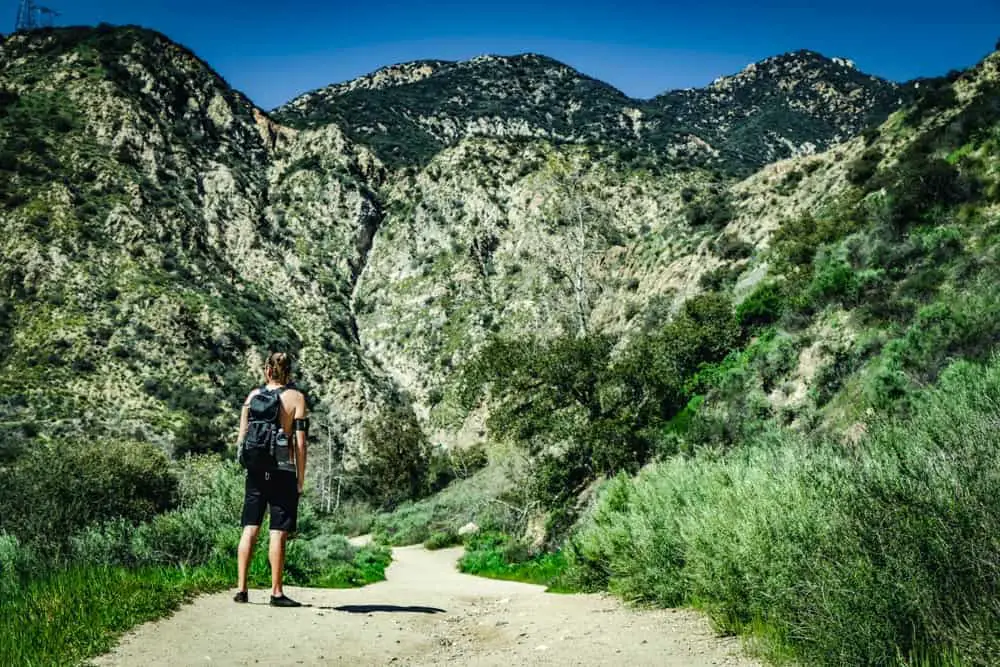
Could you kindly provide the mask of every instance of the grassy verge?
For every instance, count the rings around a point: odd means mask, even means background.
[[[912,418],[871,424],[867,438],[854,447],[806,440],[787,430],[771,430],[749,445],[727,453],[673,459],[647,468],[636,478],[621,476],[603,487],[598,504],[567,547],[572,581],[586,589],[608,589],[626,599],[669,606],[690,605],[706,610],[722,630],[759,636],[772,658],[791,656],[809,665],[989,665],[1000,652],[1000,558],[1000,476],[995,465],[1000,452],[995,430],[1000,408],[1000,358],[984,367],[960,361],[943,373],[937,387],[916,397]]]
[[[120,634],[135,625],[167,615],[192,596],[233,587],[236,575],[236,551],[241,532],[237,520],[242,498],[242,476],[234,466],[215,459],[187,461],[179,472],[181,502],[178,507],[139,525],[118,520],[87,528],[70,538],[68,558],[45,558],[52,550],[41,535],[33,541],[20,541],[16,535],[0,534],[0,665],[70,665],[108,650]],[[304,505],[300,511],[298,536],[289,541],[285,565],[285,583],[292,585],[334,588],[355,587],[381,580],[390,561],[389,549],[377,545],[355,548]],[[250,585],[258,589],[270,586],[270,569],[267,561],[268,531],[264,525],[250,568]]]
[[[234,586],[235,563],[233,559],[216,558],[211,563],[195,566],[169,566],[134,568],[89,565],[55,572],[29,582],[13,595],[0,599],[0,665],[71,665],[109,650],[122,633],[139,624],[165,616],[196,595],[224,590]],[[388,549],[367,546],[356,551],[352,558],[320,570],[301,554],[290,548],[286,582],[290,584],[330,588],[345,588],[363,585],[384,579],[384,572],[390,560]],[[270,573],[265,550],[257,549],[251,568],[251,586],[256,588],[270,587]]]
[[[399,546],[427,543],[428,548],[440,548],[457,544],[457,531],[466,523],[475,522],[482,527],[502,527],[510,522],[508,506],[497,501],[510,487],[513,474],[499,465],[491,465],[467,479],[456,481],[434,496],[417,501],[404,503],[391,513],[380,514],[375,520],[372,532],[380,543]]]
[[[110,649],[120,634],[137,625],[166,615],[196,594],[221,590],[232,584],[232,572],[224,563],[218,563],[191,568],[163,567],[134,570],[121,567],[86,566],[58,572],[31,582],[15,595],[0,600],[0,665],[72,665]]]
[[[470,538],[466,546],[466,552],[459,562],[459,568],[462,572],[495,579],[507,580],[546,586],[549,592],[571,593],[575,590],[564,577],[567,567],[567,560],[563,552],[547,553],[537,553],[509,536],[498,533],[483,533]]]

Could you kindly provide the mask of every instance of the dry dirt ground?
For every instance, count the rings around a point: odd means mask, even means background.
[[[267,606],[269,590],[250,590],[250,605],[236,605],[230,592],[200,597],[168,618],[143,625],[127,635],[113,652],[97,659],[95,665],[162,666],[197,665],[391,665],[395,667],[441,665],[499,666],[544,665],[704,667],[710,666],[759,667],[760,663],[742,656],[739,640],[716,637],[703,617],[693,612],[677,610],[639,611],[628,609],[615,599],[598,595],[563,595],[547,593],[539,586],[480,578],[459,573],[455,567],[461,548],[429,552],[420,547],[395,548],[386,580],[364,588],[342,590],[287,588],[285,593],[309,606],[296,609],[278,609]]]

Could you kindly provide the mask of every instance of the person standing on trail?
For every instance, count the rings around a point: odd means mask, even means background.
[[[292,386],[291,359],[287,354],[278,352],[269,355],[264,368],[265,384],[249,393],[242,409],[238,443],[239,461],[247,471],[244,502],[241,521],[243,531],[238,550],[238,589],[234,599],[237,603],[248,603],[248,570],[266,508],[270,507],[270,528],[269,557],[272,577],[271,606],[298,607],[302,605],[283,594],[282,581],[287,538],[296,530],[298,505],[305,478],[307,447],[308,417],[305,395]]]

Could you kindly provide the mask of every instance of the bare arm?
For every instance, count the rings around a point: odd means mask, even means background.
[[[295,461],[297,470],[298,492],[302,493],[305,479],[305,475],[307,455],[307,433],[305,429],[296,429],[295,433],[296,443]],[[304,395],[300,394],[300,398],[296,404],[294,416],[294,420],[305,420],[309,418]]]

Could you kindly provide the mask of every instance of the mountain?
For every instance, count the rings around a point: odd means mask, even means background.
[[[293,127],[312,127],[334,122],[346,127],[354,140],[371,145],[382,160],[391,163],[424,163],[444,148],[470,136],[490,137],[541,138],[566,142],[613,141],[625,143],[631,132],[630,125],[622,125],[619,118],[631,102],[625,95],[610,86],[580,74],[568,66],[544,56],[529,54],[515,57],[485,56],[465,62],[419,62],[388,67],[358,81],[329,87],[302,96],[273,112],[274,119]]]
[[[851,61],[838,58],[831,59],[812,51],[802,50],[766,59],[749,66],[738,74],[719,78],[706,88],[665,93],[651,101],[659,124],[684,127],[721,153],[746,166],[756,167],[795,155],[819,152],[858,134],[867,127],[879,124],[913,98],[912,86],[893,83],[858,71]]]
[[[432,61],[397,66],[299,98],[271,115],[258,109],[192,53],[153,31],[128,27],[58,29],[10,36],[0,44],[0,311],[0,441],[6,454],[44,439],[129,438],[154,442],[175,453],[231,446],[242,396],[258,381],[262,353],[279,346],[297,353],[301,381],[313,398],[316,484],[326,494],[343,459],[364,455],[367,428],[386,410],[416,424],[430,443],[461,447],[487,438],[488,403],[470,413],[461,402],[460,372],[490,338],[555,340],[599,333],[627,341],[661,329],[693,296],[712,290],[770,313],[765,287],[796,303],[821,303],[787,315],[780,353],[746,372],[759,383],[739,396],[762,398],[758,409],[804,425],[850,418],[851,411],[825,412],[870,367],[890,340],[876,331],[906,332],[921,308],[992,260],[977,250],[954,276],[933,263],[935,248],[984,243],[991,180],[996,56],[957,78],[900,86],[863,75],[847,63],[804,51],[765,60],[702,90],[673,92],[642,103],[544,56],[485,57],[464,63]],[[931,164],[940,195],[950,230],[891,237],[894,216],[930,216],[895,164],[908,170]],[[958,216],[952,184],[974,176],[986,182],[968,187],[966,212]],[[703,414],[736,410],[739,400],[714,393]],[[886,309],[870,322],[859,313],[865,299]],[[926,143],[950,168],[913,153]],[[788,297],[785,285],[809,290]]]
[[[670,92],[650,100],[633,100],[611,86],[586,76],[555,60],[534,54],[507,57],[486,55],[466,62],[422,61],[388,67],[361,79],[310,92],[275,110],[274,118],[292,127],[313,127],[333,122],[343,125],[354,140],[370,146],[388,164],[422,164],[445,147],[471,136],[499,138],[541,138],[562,143],[597,142],[631,152],[640,151],[684,165],[722,166],[731,171],[753,170],[777,159],[823,149],[885,119],[911,97],[908,88],[859,72],[848,60],[826,58],[814,52],[800,51],[754,63],[736,75],[720,78],[707,88]]]
[[[199,59],[157,33],[137,28],[80,29],[12,35],[0,45],[0,162],[4,234],[0,242],[4,359],[0,368],[4,446],[10,448],[36,437],[139,438],[175,451],[221,449],[235,440],[234,420],[244,395],[259,378],[263,352],[275,345],[298,354],[304,381],[330,423],[393,390],[362,360],[349,299],[378,210],[368,185],[378,180],[378,168],[366,150],[354,149],[334,127],[298,134],[276,126]],[[305,163],[322,165],[323,176],[302,175]],[[340,422],[358,424],[356,415]]]

